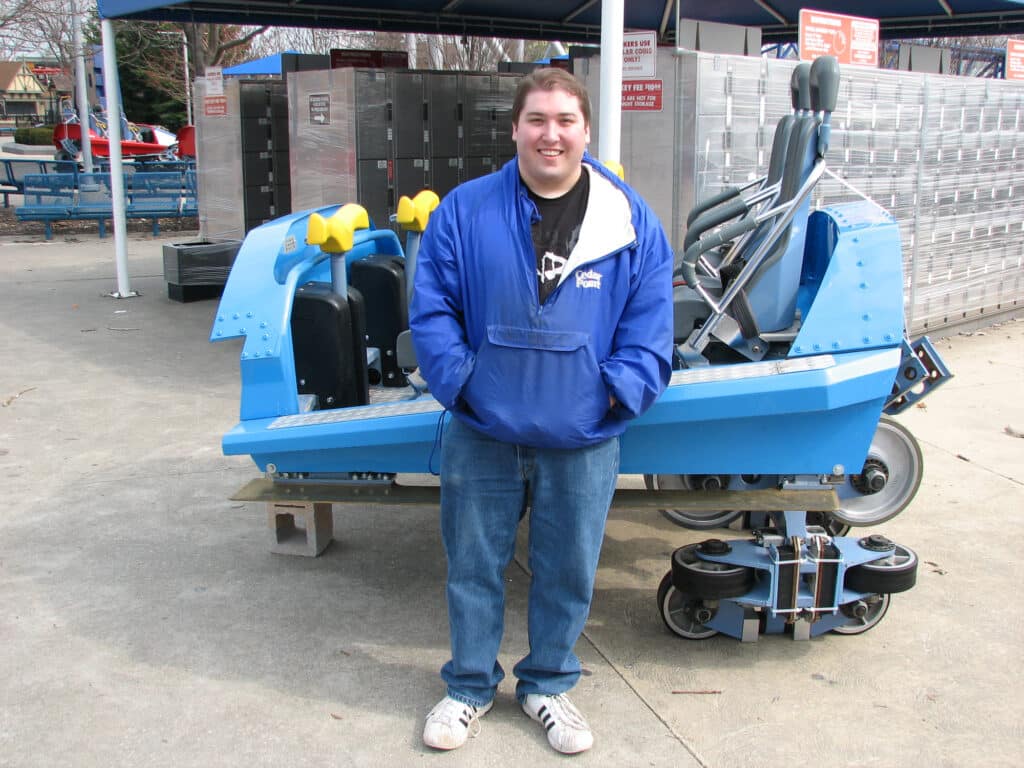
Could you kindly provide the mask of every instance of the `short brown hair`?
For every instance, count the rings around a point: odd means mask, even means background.
[[[512,118],[513,124],[517,124],[527,97],[532,92],[538,90],[550,91],[556,89],[561,89],[573,96],[577,97],[584,120],[584,125],[589,127],[591,120],[591,107],[588,92],[582,83],[572,74],[562,69],[549,67],[535,70],[521,79],[518,85],[512,108]]]

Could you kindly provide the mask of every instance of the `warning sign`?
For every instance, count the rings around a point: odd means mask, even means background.
[[[622,103],[621,110],[626,111],[662,111],[663,80],[629,80],[622,83]]]
[[[1005,78],[1008,80],[1024,80],[1024,40],[1007,39],[1007,45],[1005,67]]]
[[[623,59],[622,76],[624,80],[628,78],[654,78],[656,73],[656,33],[652,31],[648,32],[623,33]]]
[[[227,116],[228,112],[227,100],[227,96],[206,96],[204,99],[204,116],[211,117]]]
[[[311,94],[309,97],[309,106],[310,124],[315,125],[330,125],[330,94]]]
[[[820,56],[827,55],[835,56],[841,64],[854,64],[877,67],[879,62],[879,24],[878,20],[805,9],[801,9],[799,20],[799,44],[800,60],[811,61]]]

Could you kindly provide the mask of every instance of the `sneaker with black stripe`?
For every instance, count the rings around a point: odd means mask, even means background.
[[[590,749],[593,744],[593,735],[587,722],[565,694],[551,695],[528,694],[522,703],[523,711],[545,728],[550,745],[556,750],[564,754],[574,754]]]
[[[480,732],[479,719],[491,709],[493,701],[479,707],[461,702],[447,696],[436,705],[427,716],[423,733],[423,741],[427,746],[442,750],[450,750],[462,746],[470,735],[474,737]]]

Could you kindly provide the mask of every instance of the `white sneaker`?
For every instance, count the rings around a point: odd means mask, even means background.
[[[479,707],[467,704],[447,696],[436,705],[427,716],[423,733],[423,740],[426,745],[435,749],[450,750],[462,746],[470,735],[474,737],[480,732],[479,719],[491,709],[493,701]]]
[[[523,711],[546,729],[548,741],[553,748],[564,754],[573,754],[585,751],[593,746],[593,735],[587,722],[565,694],[551,695],[528,694],[522,704]]]

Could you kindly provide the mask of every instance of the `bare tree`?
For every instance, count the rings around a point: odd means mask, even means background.
[[[209,24],[182,24],[195,76],[203,76],[207,67],[236,64],[247,59],[250,45],[268,30],[266,26],[259,27]]]
[[[42,55],[55,59],[62,68],[68,69],[73,61],[72,38],[72,15],[75,11],[74,0],[7,0],[0,8],[0,58],[10,59],[25,55]]]

